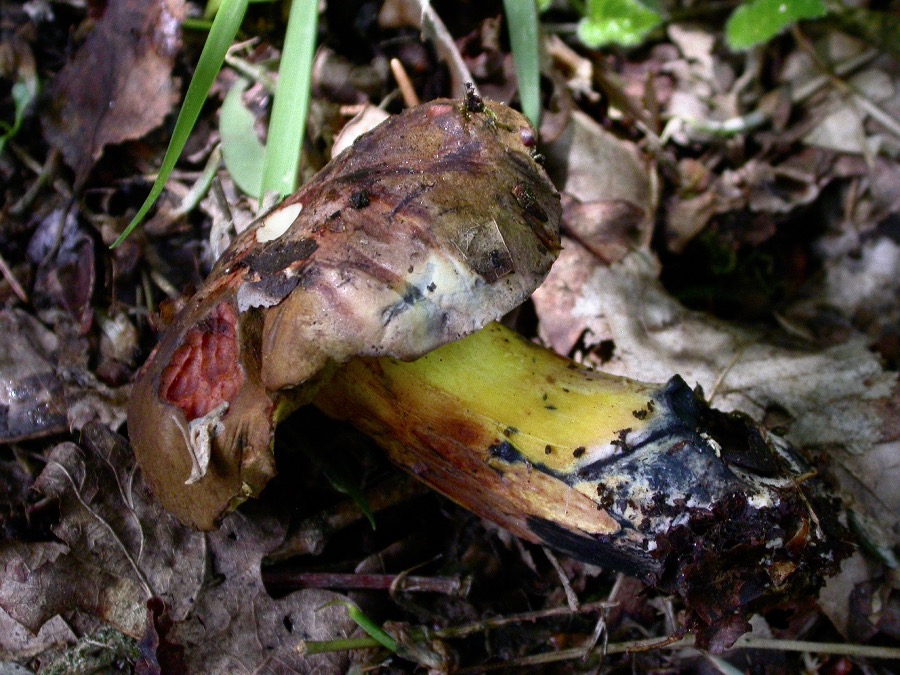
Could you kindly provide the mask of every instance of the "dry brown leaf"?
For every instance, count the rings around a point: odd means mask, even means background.
[[[346,667],[346,655],[303,657],[297,647],[301,640],[346,637],[355,627],[343,607],[319,608],[342,596],[323,591],[301,591],[275,601],[266,594],[260,575],[261,559],[284,540],[287,519],[262,512],[232,515],[218,532],[207,537],[176,522],[151,496],[123,439],[97,424],[84,429],[85,448],[67,442],[55,447],[36,488],[60,502],[60,524],[53,530],[62,542],[8,543],[0,547],[0,629],[7,625],[12,632],[0,639],[0,653],[23,659],[53,644],[73,640],[74,634],[60,616],[75,617],[77,626],[95,626],[97,619],[135,638],[144,635],[147,625],[147,602],[151,597],[164,600],[167,618],[174,622],[164,645],[177,648],[189,672],[254,672],[267,668],[285,672],[340,672]]]
[[[0,332],[4,336],[0,343],[0,444],[62,432],[68,428],[63,384],[56,374],[53,357],[59,346],[58,338],[32,316],[20,310],[5,310],[0,313]]]
[[[33,632],[52,617],[77,608],[100,619],[127,634],[140,637],[145,627],[145,604],[152,596],[164,598],[172,615],[180,619],[187,613],[202,581],[205,544],[202,535],[180,527],[172,517],[162,512],[141,480],[136,479],[134,461],[125,442],[102,426],[90,424],[83,431],[85,449],[71,443],[60,444],[52,451],[47,466],[36,483],[37,490],[60,501],[60,521],[53,531],[64,544],[38,544],[3,550],[6,573],[0,585],[0,606]]]
[[[0,659],[30,659],[43,653],[49,649],[74,643],[78,639],[70,627],[62,618],[58,616],[44,624],[36,634],[30,631],[10,616],[7,612],[0,608]],[[7,665],[0,662],[0,672],[5,672],[3,668]]]
[[[93,241],[79,225],[77,217],[73,210],[57,209],[41,220],[28,245],[28,258],[37,266],[35,282],[32,290],[35,306],[40,309],[61,308],[70,313],[78,324],[79,333],[84,334],[89,330],[93,319],[92,297],[94,289],[96,264]]]
[[[572,321],[579,293],[600,262],[597,257],[576,241],[565,237],[561,240],[563,247],[559,257],[544,282],[531,297],[539,317],[538,335],[545,344],[560,354],[570,354],[582,337],[589,344],[595,344],[601,340],[597,336],[606,331],[606,323],[595,324],[592,319],[585,317],[579,321]]]
[[[299,647],[300,641],[348,638],[355,628],[342,605],[325,606],[343,596],[326,591],[311,589],[295,592],[274,601],[264,589],[260,573],[261,560],[283,541],[286,533],[286,519],[273,517],[257,509],[248,513],[238,512],[231,514],[217,531],[208,535],[212,574],[221,581],[209,583],[198,593],[192,613],[169,632],[168,639],[186,647],[186,664],[189,672],[241,673],[262,672],[311,673],[344,672],[348,665],[348,653],[303,656]]]
[[[171,79],[172,66],[180,44],[180,24],[187,12],[183,0],[109,0],[103,14],[71,62],[62,69],[52,84],[50,92],[51,107],[44,116],[44,128],[47,139],[61,150],[67,162],[76,172],[76,185],[81,185],[105,146],[140,137],[160,124],[179,95]]]
[[[562,228],[568,235],[606,261],[612,262],[621,259],[629,250],[647,247],[652,231],[652,215],[655,209],[654,174],[632,145],[620,140],[583,113],[576,111],[572,115],[568,125],[560,137],[546,148],[548,172],[563,194],[564,207]]]

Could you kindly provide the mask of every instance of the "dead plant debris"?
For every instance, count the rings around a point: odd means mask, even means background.
[[[899,659],[898,548],[900,264],[900,90],[896,57],[882,37],[897,2],[861,3],[858,12],[802,24],[747,53],[727,50],[718,11],[678,10],[639,47],[590,50],[576,40],[577,11],[558,1],[543,15],[542,126],[536,148],[561,197],[562,250],[544,285],[506,322],[564,355],[614,375],[663,383],[677,373],[721,410],[739,410],[791,442],[812,470],[794,481],[828,481],[843,505],[833,520],[852,533],[856,549],[818,595],[809,592],[751,616],[748,626],[736,616],[719,617],[706,653],[688,632],[692,608],[715,613],[722,587],[685,600],[673,578],[666,594],[640,580],[534,546],[409,481],[365,435],[307,408],[279,427],[270,486],[207,533],[188,528],[161,507],[135,461],[124,422],[131,385],[159,338],[225,249],[259,213],[255,195],[244,195],[221,161],[218,110],[237,77],[253,79],[242,102],[262,130],[284,27],[281,3],[255,3],[152,223],[113,252],[107,248],[139,207],[163,156],[175,114],[206,34],[182,23],[200,17],[206,4],[188,0],[0,3],[0,526],[0,672],[344,672],[349,669],[544,672],[880,672]],[[390,62],[421,101],[464,95],[469,80],[483,99],[520,105],[502,3],[386,1],[323,4],[302,173],[308,178],[325,165],[336,136],[347,145],[363,125],[404,109]],[[808,540],[820,511],[810,502],[783,523],[785,548]],[[378,186],[366,185],[334,210],[361,220],[380,206]],[[548,207],[524,187],[512,187],[508,202],[535,215]],[[274,248],[255,263],[258,277],[289,265]],[[199,331],[225,340],[233,317],[222,315]],[[215,385],[227,388],[233,362],[221,348]],[[578,462],[578,457],[541,443],[542,460]],[[282,288],[266,287],[246,302],[280,302]],[[629,410],[629,428],[653,418],[652,405]],[[770,583],[791,576],[783,563],[764,569]],[[513,455],[499,443],[484,465],[508,460]],[[487,251],[485,274],[505,262]],[[627,453],[630,428],[621,430],[619,451]],[[383,630],[369,634],[353,618]],[[728,520],[713,525],[727,538]]]

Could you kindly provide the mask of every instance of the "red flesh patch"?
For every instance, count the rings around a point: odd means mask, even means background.
[[[223,302],[218,305],[205,320],[199,323],[187,333],[182,344],[176,349],[169,363],[162,372],[160,384],[160,397],[165,401],[181,409],[188,421],[205,416],[226,401],[230,403],[244,384],[244,374],[239,362],[239,347],[237,337],[237,316],[230,304]]]
[[[426,115],[430,118],[434,118],[442,116],[447,114],[453,111],[453,106],[446,104],[437,104],[430,107],[426,110]]]

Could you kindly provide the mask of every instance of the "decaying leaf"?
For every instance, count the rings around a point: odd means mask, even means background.
[[[189,610],[203,580],[205,547],[203,536],[182,527],[168,514],[162,513],[142,481],[137,478],[135,465],[123,440],[100,425],[90,425],[84,429],[85,448],[67,442],[56,446],[35,488],[60,501],[61,520],[53,531],[63,543],[7,547],[3,551],[5,573],[0,588],[0,606],[35,633],[44,623],[56,615],[76,608],[90,613],[127,634],[140,637],[144,630],[146,602],[152,597],[163,597],[173,616],[181,620]]]
[[[222,582],[207,583],[197,596],[191,613],[168,632],[167,639],[185,648],[185,662],[188,672],[222,672],[237,673],[266,671],[307,673],[345,672],[349,659],[348,652],[304,656],[301,644],[303,640],[324,640],[348,638],[357,630],[342,604],[329,604],[343,597],[328,591],[309,589],[295,592],[274,601],[263,587],[260,571],[262,559],[284,541],[287,520],[251,509],[228,517],[217,532],[206,535],[212,562],[211,572]]]
[[[28,256],[37,267],[35,283],[32,291],[37,308],[57,307],[68,311],[76,321],[80,333],[85,334],[89,329],[94,316],[91,302],[95,281],[95,258],[93,241],[79,225],[76,213],[58,208],[41,221],[29,243]]]
[[[572,115],[563,134],[546,149],[548,171],[563,193],[563,231],[602,259],[613,263],[633,249],[647,247],[651,235],[656,199],[653,188],[654,181],[652,172],[633,147],[619,140],[586,115],[576,111]]]
[[[49,141],[59,148],[76,174],[76,183],[81,185],[105,146],[140,137],[160,124],[178,96],[171,77],[172,66],[180,44],[180,23],[187,12],[183,0],[109,0],[103,14],[73,59],[58,75],[51,86],[52,107],[44,117],[45,133]]]
[[[4,337],[0,342],[0,442],[8,442],[62,432],[68,428],[67,410],[62,381],[56,375],[53,359],[59,346],[57,337],[33,317],[25,312],[14,310],[0,311],[0,329]]]
[[[147,632],[147,601],[162,604],[170,626],[160,649],[177,650],[179,664],[191,672],[251,672],[267,666],[301,672],[337,672],[346,668],[346,656],[303,656],[297,648],[301,640],[347,637],[355,626],[340,607],[320,608],[339,596],[323,591],[302,591],[274,601],[266,594],[260,574],[261,559],[284,540],[287,518],[261,512],[229,518],[218,533],[207,536],[182,525],[164,511],[150,493],[123,439],[97,424],[85,428],[83,448],[67,442],[55,447],[36,488],[60,502],[60,522],[54,531],[61,542],[0,544],[0,627],[10,628],[0,638],[0,651],[21,659],[60,642],[72,642],[76,632],[94,630],[98,619],[137,639]],[[162,654],[158,660],[163,663],[172,654]]]
[[[272,439],[276,419],[309,399],[332,365],[360,355],[414,358],[495,320],[527,298],[546,273],[558,250],[559,199],[555,189],[531,155],[536,137],[525,119],[510,109],[472,96],[466,101],[437,100],[390,119],[354,142],[304,187],[238,237],[163,338],[136,382],[130,404],[129,435],[149,483],[164,505],[186,522],[208,530],[227,509],[259,492],[273,474]]]

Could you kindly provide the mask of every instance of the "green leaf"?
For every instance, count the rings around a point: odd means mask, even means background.
[[[5,132],[0,137],[0,155],[3,152],[6,142],[14,137],[20,129],[27,108],[32,102],[37,94],[38,89],[37,80],[35,77],[34,80],[29,82],[25,81],[18,81],[11,87],[11,95],[14,105],[14,119],[11,125],[4,122],[0,121],[0,127],[5,128]]]
[[[612,43],[628,46],[634,46],[640,44],[651,30],[660,24],[662,20],[660,14],[636,0],[589,0],[586,10],[586,14],[578,26],[578,36],[585,45],[594,48]]]
[[[170,175],[183,150],[207,97],[213,83],[224,61],[226,53],[236,34],[246,12],[248,0],[222,0],[221,6],[215,17],[178,116],[172,136],[157,177],[146,200],[124,231],[110,248],[115,248],[123,242],[144,218],[161,194]]]
[[[768,41],[784,29],[802,19],[820,18],[828,12],[823,0],[752,0],[734,10],[726,25],[726,39],[731,48],[737,50],[746,49]]]
[[[541,109],[540,94],[540,53],[537,6],[533,0],[504,0],[505,9],[518,85],[519,95],[523,112],[535,128],[539,127]]]
[[[315,49],[318,14],[318,0],[294,0],[288,21],[285,43],[279,68],[279,77],[273,103],[263,173],[262,189],[264,193],[275,192],[281,196],[289,195],[296,189],[300,155],[310,97],[312,61]]]
[[[234,84],[224,100],[220,114],[219,126],[222,146],[223,159],[226,167],[238,186],[243,192],[256,198],[261,192],[265,148],[256,135],[254,115],[243,105],[242,95],[248,84],[247,80],[241,79]]]

